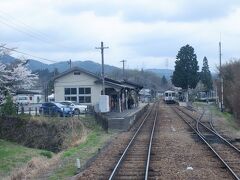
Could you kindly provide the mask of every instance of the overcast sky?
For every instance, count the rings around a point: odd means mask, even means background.
[[[108,0],[43,0],[39,1],[33,0],[0,0],[0,44],[6,43],[8,47],[18,47],[18,50],[40,57],[55,61],[62,61],[70,59],[74,61],[79,60],[91,60],[101,63],[100,51],[95,49],[103,41],[105,45],[110,47],[105,52],[105,63],[120,67],[123,65],[119,62],[123,59],[127,60],[126,66],[131,69],[150,68],[165,68],[174,69],[175,59],[177,53],[182,46],[188,44],[194,47],[201,68],[203,56],[207,56],[211,70],[215,71],[219,62],[218,45],[221,32],[223,62],[227,62],[232,58],[240,58],[240,0]],[[39,59],[39,60],[46,63],[52,63]],[[15,56],[22,56],[19,54],[12,54]],[[31,58],[29,55],[24,57]]]

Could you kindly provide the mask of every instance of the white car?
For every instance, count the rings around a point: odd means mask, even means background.
[[[83,105],[79,103],[70,101],[61,101],[63,102],[58,102],[64,105],[68,106],[74,109],[74,114],[78,115],[78,114],[82,113],[86,113],[87,109],[87,105]]]

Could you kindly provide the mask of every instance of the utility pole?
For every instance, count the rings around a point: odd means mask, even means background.
[[[122,68],[123,76],[123,81],[125,77],[125,64],[126,60],[121,60],[123,61],[119,61],[123,63],[123,70]]]
[[[223,112],[223,108],[224,104],[223,99],[223,79],[222,72],[222,68],[221,55],[222,57],[221,48],[221,41],[220,39],[219,46],[219,57],[220,67],[219,68],[220,74],[221,88],[220,87],[221,91],[221,112]]]
[[[104,71],[104,49],[108,49],[110,47],[104,47],[104,45],[102,41],[101,43],[101,47],[96,47],[96,49],[101,49],[101,53],[102,63],[102,92],[104,96],[105,94],[105,86]]]
[[[68,63],[70,68],[71,70],[72,64],[71,59],[70,58]]]

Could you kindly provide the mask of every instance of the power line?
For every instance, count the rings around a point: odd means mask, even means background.
[[[39,41],[43,42],[47,44],[51,44],[58,47],[60,46],[66,49],[70,48],[62,44],[60,44],[52,43],[47,36],[47,35],[39,31],[34,30],[31,26],[16,18],[15,18],[9,14],[0,10],[0,23],[5,25],[13,29],[30,37],[38,40]],[[5,14],[7,15],[2,15]],[[9,17],[6,17],[7,16]]]
[[[11,25],[11,24],[6,22],[2,20],[0,20],[0,24],[1,23],[9,27],[14,29],[19,32],[24,33],[24,34],[29,36],[33,38],[41,41],[45,43],[49,43],[45,41],[46,40],[41,39],[34,35],[28,32],[21,29],[19,29],[13,25]]]
[[[33,57],[39,59],[44,60],[50,62],[56,63],[57,61],[52,60],[48,59],[33,55],[20,51],[19,51],[15,49],[8,48],[2,45],[1,47],[0,45],[0,48],[3,48],[7,50],[12,51],[25,55]]]
[[[3,14],[1,15],[0,16],[2,17],[8,21],[9,21],[9,19],[13,22],[15,22],[13,21],[18,22],[14,24],[20,25],[26,29],[29,29],[32,33],[42,36],[40,37],[44,37],[44,38],[48,36],[48,35],[39,31],[35,29],[31,26],[27,24],[20,19],[13,16],[8,13],[7,13],[2,10],[0,10],[0,14]]]

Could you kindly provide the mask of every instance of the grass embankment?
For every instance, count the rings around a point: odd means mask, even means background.
[[[83,123],[88,132],[87,133],[85,140],[78,145],[74,147],[70,148],[66,150],[61,153],[60,161],[60,165],[57,169],[56,167],[50,174],[52,174],[47,178],[52,180],[59,179],[65,179],[69,177],[71,177],[75,175],[77,170],[76,165],[76,159],[79,158],[82,166],[92,157],[98,153],[99,149],[101,149],[114,135],[115,134],[110,134],[105,132],[100,126],[96,124],[96,122],[92,116],[85,116],[87,117],[82,117],[81,120]]]
[[[238,121],[237,123],[237,121],[233,116],[233,115],[227,112],[221,112],[219,108],[214,104],[209,104],[202,102],[194,102],[194,106],[199,108],[203,108],[208,109],[211,114],[212,112],[212,116],[215,117],[224,119],[225,124],[229,127],[237,131],[240,131],[240,126]]]
[[[3,140],[0,140],[0,178],[8,176],[16,177],[24,179],[25,175],[26,176],[31,179],[65,179],[71,177],[75,175],[77,170],[76,165],[76,159],[79,158],[81,162],[81,167],[92,157],[98,153],[99,149],[100,149],[115,135],[112,133],[106,133],[96,122],[93,116],[84,116],[77,120],[81,125],[81,127],[68,128],[63,131],[67,134],[64,134],[65,140],[67,147],[63,149],[59,153],[55,154],[49,151],[42,150],[38,149],[28,148],[18,144]],[[71,126],[71,121],[66,118],[66,120]],[[35,121],[39,121],[38,119]]]
[[[3,140],[0,139],[0,177],[2,177],[2,178],[7,176],[15,169],[19,168],[24,165],[34,157],[40,157],[44,156],[51,157],[52,155],[52,153],[48,151],[36,149],[29,148],[19,145],[15,143],[10,142]]]

